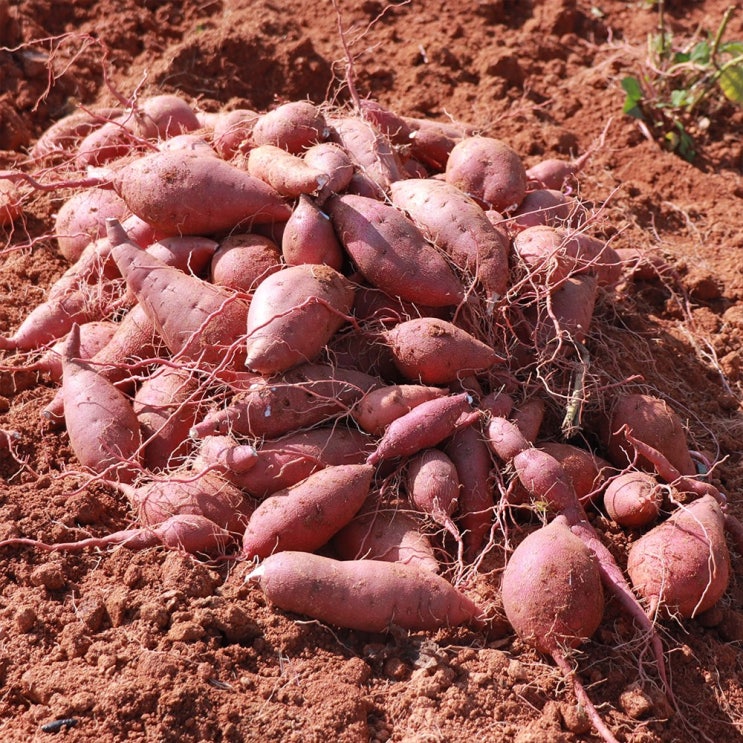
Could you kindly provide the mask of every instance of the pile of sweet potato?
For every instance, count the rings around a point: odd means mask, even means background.
[[[593,404],[607,412],[581,437],[578,411],[596,391],[574,386],[589,363],[594,307],[636,266],[593,232],[595,217],[575,195],[580,161],[547,160],[527,170],[510,145],[456,123],[407,118],[364,100],[352,111],[326,109],[306,101],[287,103],[267,112],[240,110],[204,114],[176,95],[141,100],[137,107],[74,114],[54,125],[37,141],[25,170],[0,172],[0,217],[6,224],[22,216],[23,194],[34,188],[69,190],[50,230],[70,266],[18,328],[5,328],[3,371],[20,383],[30,369],[60,381],[58,394],[44,411],[43,426],[65,426],[77,461],[68,465],[122,492],[135,512],[138,528],[96,539],[53,546],[21,537],[1,544],[67,550],[118,543],[136,549],[159,544],[201,555],[227,555],[257,562],[253,575],[277,607],[359,630],[382,631],[395,624],[416,631],[463,623],[487,628],[493,612],[470,599],[463,577],[502,536],[499,525],[509,518],[534,525],[505,568],[502,585],[504,610],[515,631],[569,671],[563,651],[588,639],[602,621],[604,589],[611,592],[653,644],[658,677],[666,684],[663,649],[653,621],[670,613],[692,618],[712,607],[726,591],[730,564],[724,528],[740,539],[740,525],[725,512],[726,497],[700,475],[677,413],[660,398],[627,388]],[[616,562],[585,513],[600,508],[631,534],[628,570]],[[601,736],[614,740],[581,688],[575,687]],[[537,528],[535,514],[546,514],[547,526]],[[564,418],[563,429],[543,421]]]

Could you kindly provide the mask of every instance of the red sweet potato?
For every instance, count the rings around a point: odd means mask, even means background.
[[[358,425],[365,431],[371,434],[380,435],[392,421],[407,413],[421,403],[446,395],[446,389],[421,385],[403,384],[399,385],[390,385],[371,390],[365,394],[351,412],[352,416]]]
[[[383,507],[376,503],[363,506],[360,512],[332,538],[332,545],[337,555],[344,560],[378,560],[411,565],[432,573],[439,573],[440,567],[430,540],[421,529],[420,520],[400,508]]]
[[[39,540],[23,538],[8,539],[0,542],[0,547],[13,546],[29,546],[49,552],[71,552],[90,548],[99,550],[111,546],[118,546],[133,550],[139,550],[161,546],[195,555],[204,555],[219,556],[224,555],[233,537],[225,530],[203,516],[194,514],[173,516],[154,527],[132,527],[100,537],[91,537],[72,542],[48,544]]]
[[[462,140],[455,145],[449,155],[446,165],[445,178],[447,182],[457,187],[475,199],[486,209],[494,209],[501,212],[507,212],[517,207],[525,197],[527,178],[524,166],[518,154],[506,143],[493,137],[473,136]]]
[[[375,560],[339,561],[316,555],[290,551],[272,555],[248,576],[259,579],[261,587],[269,601],[281,609],[305,615],[337,626],[369,632],[385,632],[395,626],[414,631],[430,630],[461,624],[482,625],[484,613],[477,605],[443,578],[413,566]]]
[[[156,526],[175,515],[196,515],[203,516],[234,535],[242,535],[249,517],[257,505],[255,501],[214,471],[200,472],[184,469],[172,473],[165,477],[145,483],[136,487],[119,482],[111,484],[125,495],[137,514],[137,522],[145,526]]]
[[[159,368],[141,384],[133,400],[133,408],[139,422],[143,443],[143,463],[149,471],[173,469],[183,463],[191,451],[190,430],[196,421],[199,409],[199,382],[188,370],[165,365]]]
[[[231,292],[165,264],[129,242],[119,223],[109,219],[108,227],[113,256],[129,287],[153,322],[161,338],[172,354],[188,359],[198,359],[206,365],[221,366],[237,366],[243,362],[244,353],[234,347],[235,340],[243,333],[247,319],[248,307]]]
[[[343,267],[345,254],[339,242],[329,218],[309,196],[302,195],[287,222],[282,235],[281,252],[287,265],[312,264],[325,264],[338,271]]]
[[[335,533],[348,523],[359,510],[368,496],[374,469],[369,464],[329,466],[314,473],[300,483],[272,495],[260,503],[249,519],[243,538],[242,556],[249,559],[256,557],[264,558],[275,552],[287,550],[302,550],[311,552],[325,545]]]
[[[695,617],[713,606],[724,594],[727,588],[730,574],[730,559],[724,532],[724,515],[719,505],[713,497],[708,495],[678,508],[669,519],[655,527],[633,543],[629,553],[627,569],[634,587],[647,603],[647,612],[653,618],[659,610],[665,614],[677,614],[683,617]]]
[[[369,180],[372,192],[378,197],[387,191],[391,183],[404,178],[401,165],[388,138],[383,134],[369,121],[359,118],[349,116],[331,119],[330,123],[331,127],[331,139],[341,145],[346,151],[361,175]]]
[[[650,473],[634,471],[622,473],[611,479],[604,490],[603,501],[606,512],[619,525],[628,528],[639,528],[650,526],[659,516],[663,498],[662,490],[656,480]]]
[[[327,182],[327,177],[323,172],[312,167],[302,158],[274,145],[265,144],[257,146],[250,150],[247,163],[247,169],[250,174],[266,183],[282,196],[293,198],[303,194],[315,194]]]
[[[456,522],[462,535],[464,552],[462,557],[469,562],[473,562],[483,549],[494,522],[495,502],[491,480],[493,465],[492,457],[478,425],[474,425],[457,430],[444,445],[443,449],[455,465],[460,486],[459,501],[459,510]]]
[[[480,413],[472,408],[472,399],[467,392],[438,398],[419,404],[408,413],[399,417],[391,422],[378,442],[376,448],[367,459],[368,463],[375,464],[390,459],[407,456],[437,445],[461,428],[475,423],[479,418]]]
[[[447,253],[455,264],[468,279],[477,281],[485,293],[486,298],[492,301],[506,293],[509,275],[508,260],[509,245],[506,236],[492,225],[481,208],[458,188],[443,181],[416,178],[398,181],[391,185],[390,192],[393,204],[404,211],[420,229],[425,237]]]
[[[142,441],[138,421],[130,401],[89,364],[79,359],[80,334],[79,327],[75,324],[63,348],[63,375],[64,415],[71,446],[81,464],[96,473],[128,482],[134,479],[140,468],[140,453]]]
[[[245,365],[252,370],[266,374],[278,373],[302,363],[314,360],[337,330],[344,324],[351,311],[354,297],[353,285],[339,272],[325,265],[302,264],[290,266],[267,277],[254,291],[247,317],[247,354]]]
[[[293,154],[298,154],[313,145],[327,140],[330,132],[324,114],[317,106],[308,101],[294,101],[279,105],[274,109],[259,116],[252,129],[252,139],[257,146],[267,144],[279,147]]]
[[[305,364],[291,370],[276,378],[256,382],[249,390],[238,393],[226,408],[209,412],[190,432],[195,437],[232,431],[240,435],[272,438],[342,416],[359,400],[364,393],[378,384],[378,380],[363,373],[319,364]]]
[[[626,393],[616,397],[602,437],[607,447],[607,457],[616,466],[622,468],[634,462],[636,453],[634,447],[627,441],[624,431],[624,426],[636,438],[661,452],[682,475],[687,476],[696,474],[696,469],[690,455],[683,423],[678,415],[667,402],[655,396],[637,393]],[[654,464],[639,454],[636,458],[636,464],[639,468],[652,470]]]
[[[328,466],[363,464],[372,447],[366,436],[359,431],[339,425],[293,432],[279,438],[263,440],[255,449],[247,445],[241,445],[229,450],[230,457],[229,462],[219,459],[215,463],[215,451],[205,451],[203,445],[199,449],[199,466],[218,464],[220,470],[225,477],[243,490],[260,499],[301,482],[315,472]],[[203,444],[209,439],[228,438],[213,436],[204,438]]]
[[[60,253],[71,263],[75,263],[89,243],[104,236],[106,232],[105,219],[111,217],[123,221],[129,213],[128,208],[122,198],[111,189],[96,188],[78,191],[65,201],[55,215],[55,233]]]
[[[457,305],[464,297],[463,287],[442,255],[426,241],[419,229],[395,207],[363,196],[347,195],[329,199],[327,206],[340,240],[364,276],[370,283],[383,291],[406,300],[432,306]]]
[[[138,158],[116,171],[112,180],[113,186],[132,212],[157,229],[168,235],[186,234],[205,235],[267,222],[284,221],[290,217],[291,209],[274,190],[262,181],[221,159],[178,151],[174,152],[155,152]]]
[[[457,470],[451,459],[441,450],[434,448],[428,448],[411,457],[407,464],[406,481],[407,494],[413,506],[442,526],[461,544],[461,537],[452,517],[458,506],[460,487]]]
[[[490,346],[450,322],[433,318],[424,317],[400,323],[391,329],[383,332],[382,336],[391,349],[397,368],[406,379],[429,385],[447,384],[472,373],[486,370],[503,360]]]

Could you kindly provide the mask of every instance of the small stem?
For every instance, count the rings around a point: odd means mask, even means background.
[[[710,52],[710,59],[716,67],[715,58],[720,44],[729,21],[735,9],[734,5],[727,8],[724,14],[715,36]]]

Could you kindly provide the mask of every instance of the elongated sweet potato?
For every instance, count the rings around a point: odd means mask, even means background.
[[[471,425],[479,419],[480,413],[472,408],[473,400],[467,392],[454,395],[450,395],[423,402],[415,407],[408,413],[392,421],[378,442],[375,450],[367,457],[367,462],[374,464],[393,458],[408,456],[429,447],[436,446],[460,428]]]
[[[306,431],[295,431],[279,438],[263,440],[256,448],[243,444],[227,452],[229,459],[221,458],[215,462],[215,452],[206,450],[203,445],[210,439],[227,438],[215,436],[205,437],[199,450],[199,466],[218,466],[224,477],[245,491],[260,499],[301,482],[315,472],[328,466],[362,464],[372,449],[368,437],[357,430],[339,424],[334,426],[316,428]]]
[[[292,210],[270,186],[227,162],[213,157],[177,151],[173,152],[157,152],[140,157],[115,172],[112,184],[132,212],[154,227],[169,235],[185,234],[204,235],[251,225],[287,220]]]
[[[64,417],[72,448],[81,464],[94,472],[124,481],[132,481],[140,469],[140,452],[142,441],[139,428],[139,423],[129,400],[107,380],[96,372],[89,363],[79,360],[80,330],[75,324],[63,348],[63,373]]]
[[[269,184],[279,194],[286,197],[293,198],[303,194],[314,194],[326,183],[327,177],[323,172],[312,167],[302,158],[274,145],[264,144],[251,149],[248,157],[247,166],[249,174]]]
[[[250,389],[237,394],[227,407],[209,412],[191,431],[192,436],[197,437],[210,434],[225,433],[232,430],[237,434],[272,438],[342,416],[360,399],[363,394],[377,385],[379,381],[361,372],[318,364],[303,364],[273,379],[256,382]]]
[[[275,493],[260,503],[249,519],[243,538],[241,555],[249,559],[256,557],[264,558],[275,552],[287,550],[302,550],[311,552],[325,545],[335,533],[348,523],[359,510],[368,496],[374,469],[370,464],[332,466],[317,471],[301,482],[287,489]]]
[[[370,632],[385,632],[395,626],[411,630],[429,630],[462,624],[482,625],[484,613],[477,605],[443,578],[413,566],[375,560],[340,561],[301,552],[286,551],[269,557],[248,576],[260,580],[261,587],[268,599],[282,610],[299,613],[337,626]]]
[[[464,297],[463,287],[442,255],[426,241],[418,228],[395,207],[367,197],[351,195],[330,198],[326,205],[340,240],[364,276],[371,284],[393,296],[431,306],[457,305]]]
[[[647,612],[652,617],[659,611],[665,614],[678,614],[682,617],[694,617],[712,607],[724,594],[727,589],[730,573],[730,559],[724,532],[724,515],[717,501],[711,496],[707,495],[677,509],[668,520],[657,526],[633,543],[629,553],[627,569],[634,587],[647,603]]]
[[[382,434],[385,428],[394,420],[407,413],[421,403],[446,395],[448,390],[442,388],[422,385],[403,384],[380,387],[369,391],[352,410],[352,415],[357,424],[366,432],[377,435]]]
[[[328,138],[330,131],[324,115],[319,107],[309,101],[293,101],[282,104],[258,117],[252,129],[252,139],[257,146],[267,144],[279,147],[293,154],[299,154],[305,149]]]
[[[492,301],[502,296],[508,287],[509,272],[508,261],[509,244],[505,234],[496,229],[488,219],[481,207],[455,186],[443,181],[416,178],[398,181],[391,185],[390,192],[393,204],[404,211],[421,230],[424,236],[446,252],[468,280],[476,280],[484,292],[487,299]]]
[[[247,320],[248,306],[231,292],[171,267],[130,243],[120,224],[114,220],[108,220],[108,232],[113,248],[113,255],[129,287],[152,320],[163,341],[172,353],[187,359],[199,359],[203,364],[223,367],[238,366],[244,362],[244,353],[235,347],[235,340],[243,333]]]
[[[247,354],[245,365],[252,370],[267,374],[277,373],[302,363],[314,360],[333,335],[345,322],[350,313],[354,297],[353,285],[336,270],[324,265],[301,264],[296,266],[290,266],[267,277],[255,290],[247,316]]]
[[[486,370],[503,360],[494,349],[452,323],[434,318],[425,317],[402,322],[382,334],[392,351],[396,366],[405,378],[426,385],[448,384],[469,374]]]

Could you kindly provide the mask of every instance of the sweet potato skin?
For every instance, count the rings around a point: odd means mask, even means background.
[[[243,537],[242,556],[249,559],[256,557],[264,558],[277,551],[296,550],[311,552],[327,543],[333,535],[349,522],[359,510],[368,496],[374,467],[364,464],[332,466],[318,471],[296,485],[278,492],[261,502],[250,518]]]
[[[503,575],[502,588],[504,608],[508,619],[519,636],[544,653],[551,653],[556,647],[564,645],[576,647],[593,634],[603,618],[604,604],[602,584],[596,559],[580,538],[572,534],[564,520],[557,519],[534,532],[520,543],[510,558]]]
[[[333,197],[327,201],[327,208],[341,242],[364,276],[370,283],[388,294],[417,303],[437,307],[455,305],[464,299],[464,289],[445,259],[432,245],[428,244],[416,226],[396,208],[369,197],[348,194]]]
[[[125,166],[115,174],[113,181],[114,188],[134,214],[165,234],[206,235],[243,226],[288,220],[292,210],[269,185],[227,162],[217,158],[175,151],[153,153],[139,158]]]
[[[331,337],[344,323],[352,308],[354,296],[353,285],[336,270],[324,265],[303,264],[289,267],[269,275],[255,290],[247,316],[247,357],[245,363],[248,368],[266,374],[282,372],[301,363],[314,360]]]
[[[412,566],[375,560],[339,561],[317,555],[286,551],[267,558],[255,572],[268,599],[281,609],[307,615],[336,626],[370,632],[385,632],[395,626],[414,631],[430,630],[463,624],[481,625],[483,613],[477,605],[440,576]]]
[[[634,588],[648,603],[648,613],[652,616],[658,608],[664,613],[678,614],[682,617],[692,618],[712,607],[726,592],[730,575],[730,558],[724,534],[724,515],[717,501],[709,494],[679,509],[668,520],[655,527],[633,543],[628,556],[627,570]]]

